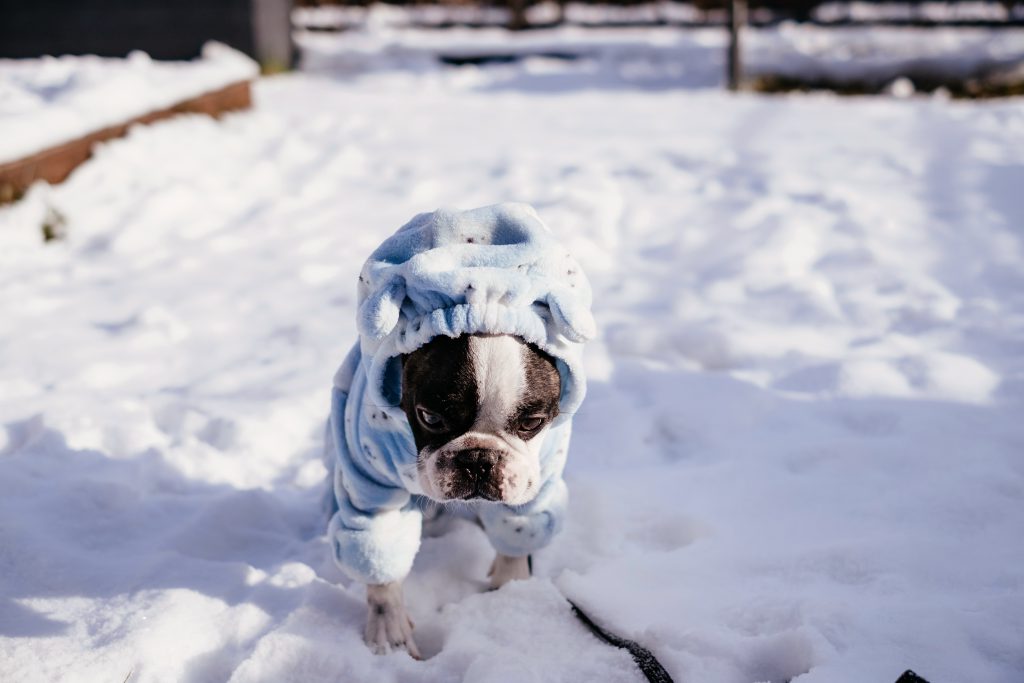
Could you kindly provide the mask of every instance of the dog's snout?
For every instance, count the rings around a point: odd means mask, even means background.
[[[480,448],[473,448],[460,451],[454,456],[454,465],[466,479],[480,483],[489,479],[499,458],[498,453],[492,450]]]
[[[458,451],[453,456],[451,462],[452,468],[456,475],[455,480],[460,491],[459,498],[481,498],[487,500],[497,500],[501,498],[500,451],[483,448],[471,448]]]

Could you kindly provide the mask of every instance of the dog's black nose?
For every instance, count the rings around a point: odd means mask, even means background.
[[[495,499],[499,494],[498,488],[492,480],[492,476],[499,460],[499,455],[497,451],[479,448],[461,450],[453,457],[453,465],[460,478],[469,486],[476,495],[489,499]]]
[[[461,450],[454,456],[454,464],[458,471],[468,479],[481,482],[489,477],[498,459],[498,455],[495,451],[479,448]]]

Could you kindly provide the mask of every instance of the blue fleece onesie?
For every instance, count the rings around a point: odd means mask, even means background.
[[[510,334],[534,344],[555,358],[562,382],[560,413],[544,436],[540,456],[543,483],[534,499],[518,507],[483,501],[469,503],[498,553],[522,557],[546,545],[561,527],[568,496],[562,477],[573,417],[585,394],[585,377],[582,366],[582,343],[594,335],[590,285],[580,266],[552,235],[531,207],[523,204],[501,204],[462,212],[443,210],[418,215],[389,238],[369,257],[358,279],[358,323],[360,339],[335,374],[325,456],[331,479],[331,517],[328,534],[335,560],[349,576],[376,585],[402,579],[409,572],[419,546],[424,498],[416,474],[417,453],[410,425],[401,406],[401,358],[440,335],[452,337],[477,333]]]

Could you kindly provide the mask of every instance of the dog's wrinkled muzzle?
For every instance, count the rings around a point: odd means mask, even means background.
[[[446,464],[451,476],[448,494],[452,499],[481,499],[495,501],[502,499],[503,473],[503,453],[497,450],[482,448],[469,448],[454,452]]]

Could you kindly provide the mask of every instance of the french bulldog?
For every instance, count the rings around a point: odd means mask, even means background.
[[[422,491],[432,502],[487,501],[519,506],[536,495],[541,478],[539,452],[549,425],[558,414],[561,380],[553,357],[511,335],[467,335],[456,338],[439,337],[405,357],[402,364],[402,407],[412,428],[417,452],[417,476]],[[418,659],[419,653],[412,637],[412,623],[405,610],[401,580],[367,586],[368,610],[365,640],[375,652],[383,653],[402,647]],[[490,569],[490,587],[497,589],[509,581],[529,578],[529,557],[510,557],[497,552]]]
[[[569,496],[562,477],[572,426],[572,416],[586,395],[581,345],[595,334],[589,283],[573,257],[555,240],[531,207],[521,204],[503,204],[466,211],[441,210],[416,216],[389,238],[370,256],[359,275],[357,325],[361,336],[335,375],[325,453],[330,479],[328,537],[336,563],[352,578],[366,585],[368,607],[365,640],[376,653],[404,650],[419,658],[401,588],[418,550],[426,513],[447,508],[478,520],[496,553],[489,575],[492,588],[531,576],[530,555],[548,544],[561,528]]]

